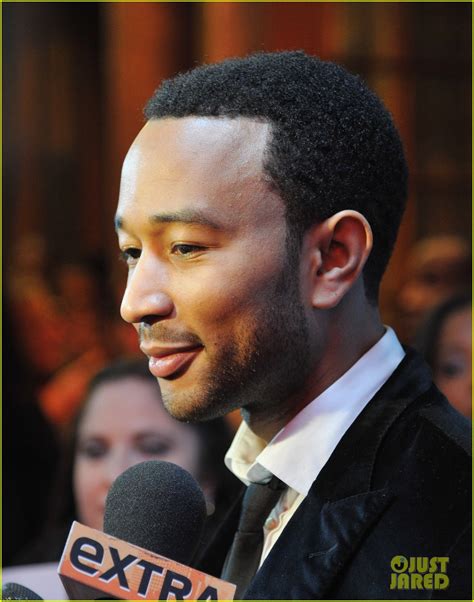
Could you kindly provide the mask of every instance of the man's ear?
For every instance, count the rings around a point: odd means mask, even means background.
[[[372,248],[373,238],[371,227],[365,217],[357,211],[351,210],[344,210],[317,224],[306,233],[304,244],[304,253],[308,260],[306,264],[307,269],[306,276],[304,280],[307,297],[314,308],[323,309],[329,309],[335,307],[354,284],[361,273]]]

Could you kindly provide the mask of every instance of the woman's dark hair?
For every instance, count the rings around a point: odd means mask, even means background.
[[[439,344],[439,339],[442,328],[446,321],[451,315],[468,306],[472,306],[472,296],[469,292],[464,294],[455,296],[448,299],[440,304],[431,312],[415,338],[415,347],[421,352],[432,369],[436,369],[437,359],[437,355]]]

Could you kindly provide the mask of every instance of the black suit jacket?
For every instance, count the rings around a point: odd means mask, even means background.
[[[470,423],[453,409],[433,384],[428,367],[416,353],[409,351],[401,364],[348,430],[315,481],[308,495],[295,513],[251,583],[245,595],[245,599],[471,599],[471,539],[470,520],[471,498]],[[391,562],[395,556],[414,557],[449,557],[447,568],[448,588],[440,590],[430,589],[429,577],[421,590],[418,576],[405,590],[406,583],[398,581],[396,590],[391,588],[392,573]],[[197,567],[218,575],[236,529],[240,506],[238,501],[228,516],[217,537],[204,553]],[[443,586],[447,579],[440,578]]]

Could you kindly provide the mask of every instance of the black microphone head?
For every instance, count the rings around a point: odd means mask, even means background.
[[[2,600],[44,600],[41,597],[27,587],[14,583],[8,583],[2,586]]]
[[[189,564],[200,541],[206,517],[206,506],[204,496],[198,484],[186,470],[172,463],[161,461],[145,461],[129,468],[114,481],[106,499],[104,519],[104,532],[125,541],[184,564]]]

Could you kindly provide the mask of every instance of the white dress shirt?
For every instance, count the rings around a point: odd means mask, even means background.
[[[261,559],[262,563],[288,522],[308,493],[310,488],[346,431],[366,405],[392,374],[403,358],[405,353],[391,327],[386,327],[386,331],[379,341],[356,362],[349,370],[302,410],[284,427],[280,430],[268,444],[252,432],[245,422],[241,424],[225,457],[226,466],[247,485],[251,482],[268,482],[274,474],[289,487],[270,514],[264,526],[264,545]]]

